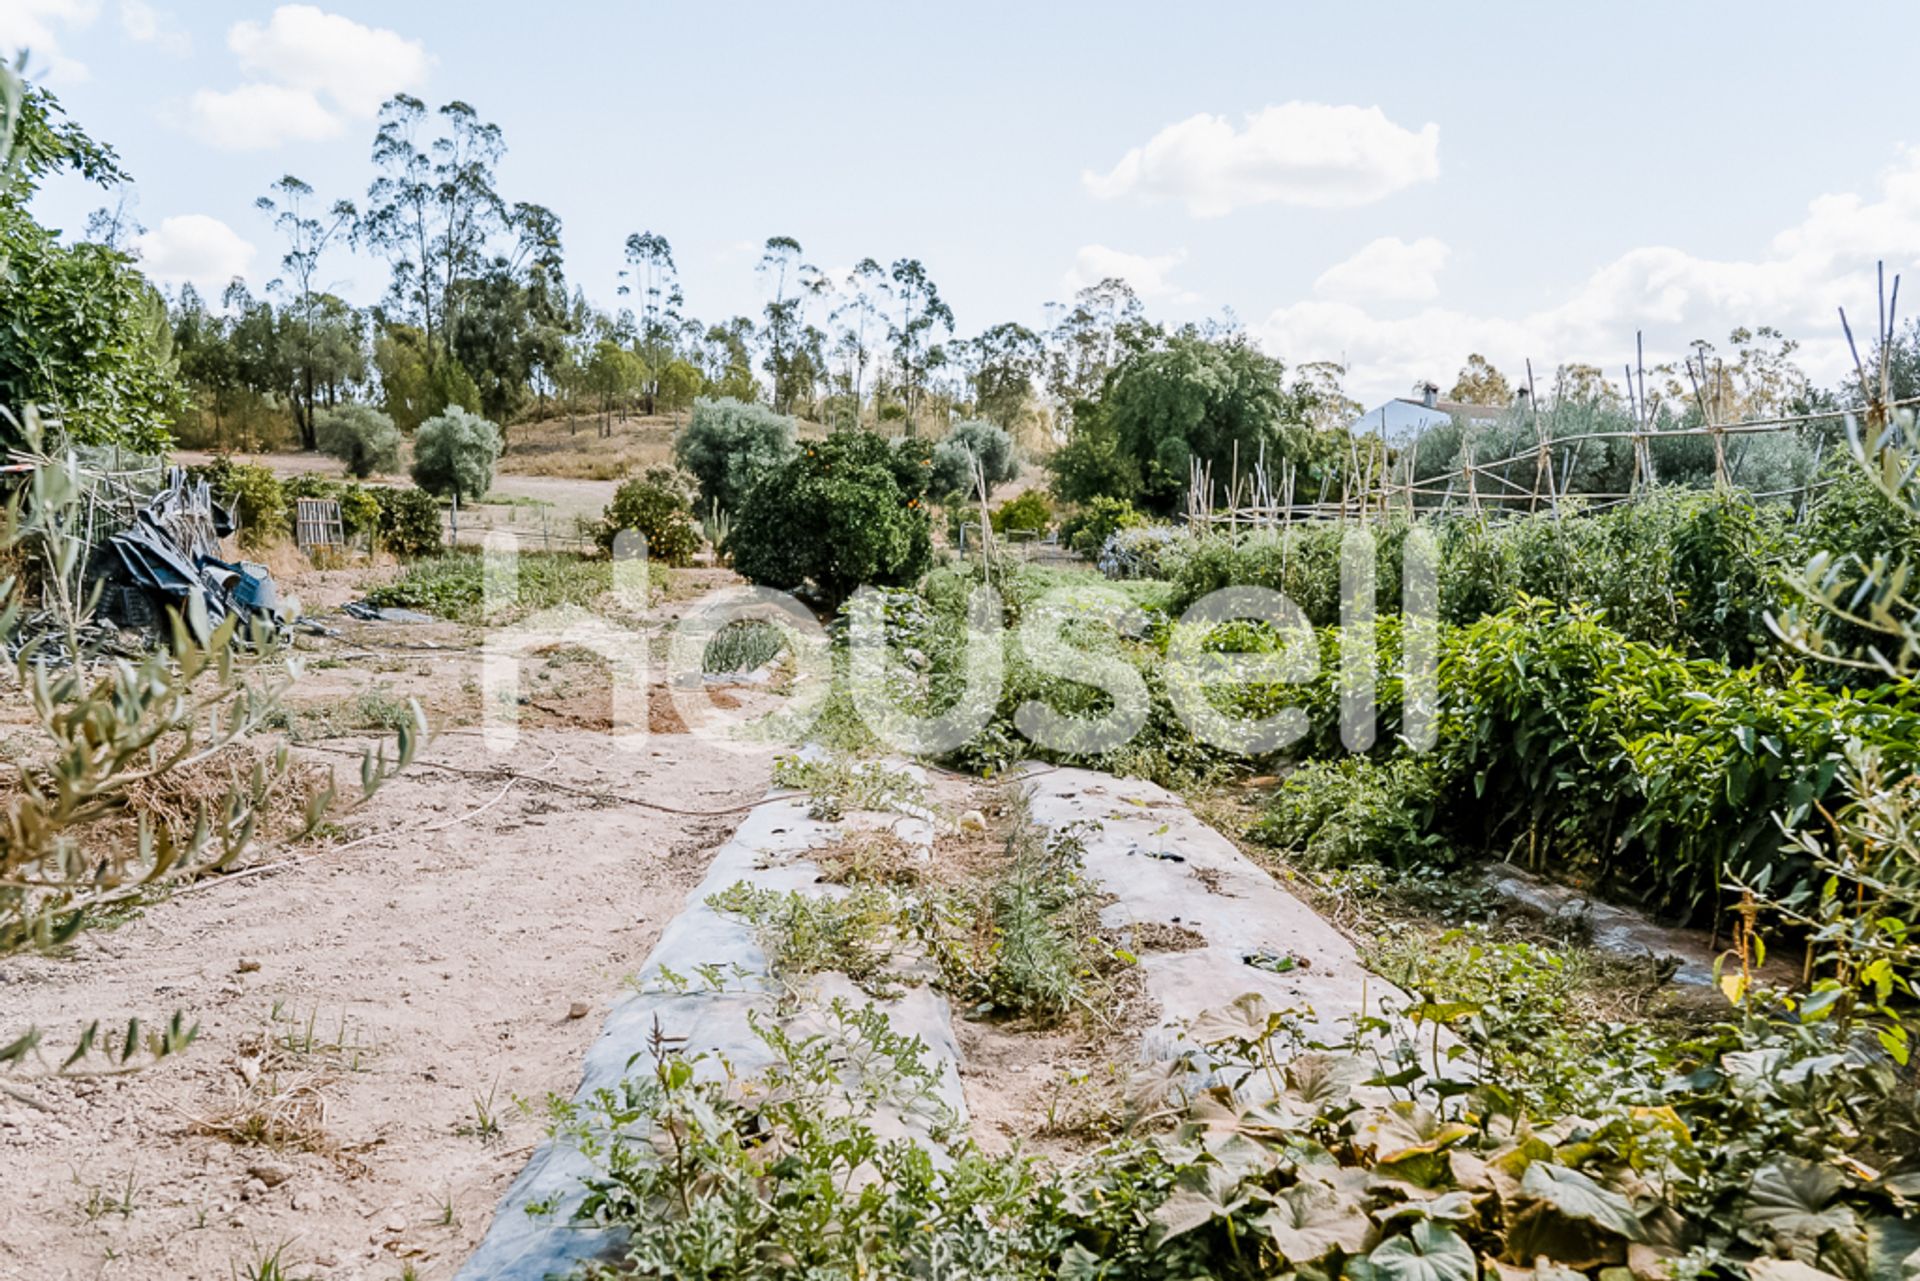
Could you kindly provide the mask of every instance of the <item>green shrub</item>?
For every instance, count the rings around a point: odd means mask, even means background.
[[[1002,504],[990,513],[990,523],[996,534],[1027,533],[1043,536],[1053,523],[1053,508],[1043,491],[1030,490]]]
[[[728,541],[735,569],[752,582],[789,591],[810,583],[828,603],[836,606],[859,587],[912,584],[924,573],[931,559],[930,526],[920,499],[904,497],[894,475],[895,452],[884,438],[869,432],[840,432],[807,446],[803,452],[757,482],[736,514]]]
[[[795,455],[795,420],[758,403],[747,403],[729,398],[697,399],[687,425],[675,442],[676,460],[698,480],[700,504],[703,516],[717,507],[728,514],[736,513],[754,484],[764,475],[786,464]]]
[[[1173,609],[1181,611],[1215,590],[1234,585],[1257,586],[1284,593],[1316,628],[1340,622],[1341,546],[1351,527],[1329,522],[1316,522],[1254,532],[1235,540],[1222,536],[1200,539],[1181,557],[1176,576]],[[1383,613],[1397,611],[1405,525],[1395,520],[1374,527],[1376,608]]]
[[[1290,773],[1253,832],[1257,839],[1298,854],[1311,864],[1330,868],[1369,863],[1398,869],[1453,862],[1451,846],[1429,826],[1438,797],[1437,779],[1423,758],[1401,757],[1385,760],[1351,756],[1336,760],[1308,762]]]
[[[223,456],[201,467],[190,469],[190,475],[208,480],[214,499],[230,508],[235,518],[239,544],[250,549],[263,548],[287,537],[290,531],[291,503],[284,484],[266,466],[238,464]]]
[[[1842,752],[1850,739],[1878,746],[1904,771],[1920,762],[1920,705],[1909,688],[1897,685],[1865,696],[1820,688],[1798,675],[1777,684],[1757,668],[1735,669],[1625,638],[1588,613],[1535,602],[1448,633],[1442,647],[1440,677],[1443,712],[1434,764],[1443,776],[1471,781],[1444,799],[1445,815],[1462,840],[1493,851],[1523,850],[1535,867],[1632,897],[1685,918],[1705,916],[1731,877],[1781,893],[1807,882],[1808,863],[1782,849],[1782,831],[1801,828],[1837,803]]]
[[[632,529],[645,537],[649,560],[676,566],[689,564],[700,545],[701,537],[684,494],[652,479],[628,480],[618,488],[595,534],[595,541],[602,549],[610,552],[619,533]]]
[[[1077,513],[1062,524],[1062,534],[1073,550],[1087,556],[1097,555],[1109,536],[1117,529],[1139,527],[1149,523],[1148,518],[1136,511],[1130,502],[1122,498],[1099,496],[1088,500]]]
[[[415,436],[412,478],[420,488],[437,497],[456,497],[468,504],[482,497],[491,486],[494,464],[502,449],[500,434],[494,424],[464,409],[452,408],[422,423]]]
[[[371,496],[377,508],[374,528],[380,548],[396,556],[415,557],[437,553],[444,545],[442,511],[431,496],[421,489],[388,487],[375,487],[363,492]]]
[[[390,416],[368,405],[349,404],[320,412],[315,419],[316,440],[320,451],[343,461],[349,476],[365,478],[377,472],[386,473],[397,469],[401,437]]]
[[[1013,479],[1019,473],[1011,435],[996,425],[982,420],[963,420],[955,425],[948,435],[932,448],[929,492],[942,497],[957,493],[975,500],[974,465],[977,459],[989,489]]]
[[[302,498],[332,500],[339,503],[344,534],[350,537],[379,536],[381,506],[377,491],[356,483],[339,481],[308,471],[290,479],[283,486],[288,501]]]

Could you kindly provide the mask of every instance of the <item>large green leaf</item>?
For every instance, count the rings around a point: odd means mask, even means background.
[[[1250,992],[1242,995],[1226,1005],[1204,1011],[1194,1019],[1188,1030],[1189,1037],[1201,1046],[1231,1042],[1256,1042],[1264,1040],[1273,1030],[1274,1014],[1267,1000],[1259,994]]]
[[[1529,1166],[1521,1182],[1521,1195],[1549,1206],[1566,1217],[1587,1222],[1630,1241],[1645,1239],[1639,1218],[1626,1198],[1602,1186],[1581,1172],[1549,1162],[1537,1161]]]
[[[1254,1222],[1266,1233],[1284,1259],[1292,1265],[1319,1261],[1336,1248],[1352,1255],[1366,1249],[1373,1226],[1360,1204],[1319,1183],[1303,1183],[1280,1193],[1274,1206]]]
[[[1247,1197],[1238,1194],[1240,1180],[1222,1167],[1209,1163],[1184,1171],[1181,1183],[1152,1215],[1152,1221],[1163,1230],[1162,1240],[1169,1240],[1193,1231],[1218,1218],[1227,1217],[1246,1204]]]
[[[1442,1122],[1431,1109],[1402,1100],[1384,1108],[1372,1109],[1356,1118],[1356,1142],[1373,1149],[1376,1160],[1382,1163],[1397,1161],[1413,1155],[1438,1152],[1472,1133],[1472,1128],[1462,1123]]]
[[[1344,1105],[1350,1098],[1354,1088],[1366,1080],[1370,1073],[1367,1065],[1355,1057],[1315,1052],[1300,1055],[1287,1064],[1286,1075],[1289,1097],[1309,1108],[1317,1111]]]
[[[1916,1281],[1920,1276],[1920,1224],[1892,1218],[1880,1218],[1870,1222],[1867,1229],[1869,1270],[1873,1281]]]
[[[1477,1267],[1474,1252],[1456,1232],[1429,1221],[1416,1223],[1409,1235],[1391,1238],[1375,1248],[1367,1258],[1378,1281],[1476,1281]]]
[[[1748,1224],[1789,1240],[1816,1241],[1828,1232],[1848,1230],[1854,1226],[1854,1216],[1846,1206],[1831,1204],[1844,1184],[1844,1178],[1832,1168],[1786,1158],[1769,1164],[1756,1172],[1748,1189],[1748,1201],[1743,1217]]]

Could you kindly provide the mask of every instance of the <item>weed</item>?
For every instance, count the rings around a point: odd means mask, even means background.
[[[833,822],[852,810],[905,812],[910,808],[924,808],[924,788],[906,772],[871,762],[859,762],[840,756],[827,757],[783,756],[774,763],[773,780],[776,786],[807,793],[810,798],[809,814],[814,818]]]
[[[524,552],[515,557],[512,575],[501,574],[498,589],[504,594],[511,588],[510,599],[495,602],[499,607],[494,618],[487,615],[488,558],[480,554],[458,551],[414,562],[398,581],[373,589],[366,598],[375,606],[417,609],[472,626],[509,621],[560,606],[590,607],[612,588],[611,562],[558,552]]]
[[[100,1185],[91,1185],[86,1188],[86,1195],[80,1206],[81,1211],[88,1222],[94,1222],[110,1214],[116,1214],[123,1218],[130,1218],[137,1207],[136,1196],[138,1189],[136,1173],[130,1169],[126,1174],[124,1185],[109,1189]],[[77,1170],[73,1175],[76,1186],[81,1184]]]
[[[1103,984],[1102,973],[1114,960],[1114,951],[1100,940],[1097,903],[1082,873],[1083,837],[1075,828],[1044,834],[1019,809],[1006,844],[1004,861],[994,878],[956,892],[925,896],[912,910],[913,923],[941,970],[948,990],[983,1014],[1030,1017],[1042,1022],[1056,1021],[1077,1010],[1099,1021],[1109,1016],[1091,994]]]
[[[797,891],[782,893],[741,882],[707,900],[713,909],[737,915],[754,924],[774,974],[787,980],[827,971],[842,972],[863,988],[879,996],[894,985],[889,969],[901,914],[899,902],[888,892],[875,886],[858,886],[845,896],[810,895]]]
[[[273,1037],[273,1048],[285,1059],[306,1063],[315,1062],[350,1072],[361,1071],[371,1050],[343,1011],[335,1021],[324,1024],[320,1020],[318,1006],[311,1009],[304,1020],[288,1015],[283,1002],[276,1001],[270,1011],[269,1022],[278,1028]]]
[[[292,1243],[284,1242],[231,1270],[237,1281],[297,1281],[293,1270],[294,1264],[288,1253]]]
[[[495,1104],[498,1083],[497,1078],[483,1097],[477,1093],[471,1097],[472,1119],[457,1126],[455,1133],[461,1136],[478,1138],[483,1144],[489,1144],[500,1138],[504,1133]]]
[[[286,730],[297,741],[311,741],[371,730],[395,731],[416,725],[417,714],[412,700],[398,696],[387,686],[375,685],[356,693],[320,702],[277,708],[270,723],[271,727]]]
[[[882,886],[897,888],[910,888],[922,884],[926,878],[925,864],[917,849],[890,832],[863,831],[849,834],[842,842],[812,854],[822,871],[821,879],[829,884]]]

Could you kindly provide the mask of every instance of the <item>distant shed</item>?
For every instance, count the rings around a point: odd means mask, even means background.
[[[1412,439],[1431,427],[1444,425],[1456,418],[1475,423],[1493,423],[1506,412],[1507,407],[1480,405],[1440,398],[1434,384],[1424,384],[1419,397],[1397,397],[1368,411],[1351,424],[1351,430],[1359,434],[1382,432],[1388,441],[1397,442]]]

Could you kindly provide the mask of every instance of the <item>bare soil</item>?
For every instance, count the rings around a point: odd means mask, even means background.
[[[485,1231],[498,1199],[543,1131],[539,1115],[549,1093],[570,1094],[602,1018],[746,809],[766,795],[774,748],[689,735],[656,686],[651,740],[640,754],[611,747],[605,670],[561,655],[528,656],[522,684],[534,701],[512,755],[492,758],[470,726],[479,714],[475,633],[451,624],[361,624],[334,614],[339,636],[302,639],[304,670],[288,699],[302,767],[338,766],[349,792],[359,750],[375,731],[358,720],[413,698],[425,705],[437,735],[412,768],[316,842],[264,851],[264,869],[198,882],[80,937],[65,955],[0,961],[0,1043],[35,1025],[60,1049],[91,1019],[160,1021],[179,1010],[200,1032],[188,1051],[132,1076],[19,1085],[33,1102],[0,1093],[0,1278],[235,1278],[280,1249],[288,1278],[448,1278]],[[283,583],[316,612],[355,598],[384,572],[364,568],[300,573]],[[730,574],[682,570],[660,612],[666,616]],[[752,711],[760,690],[719,691],[715,700]]]

